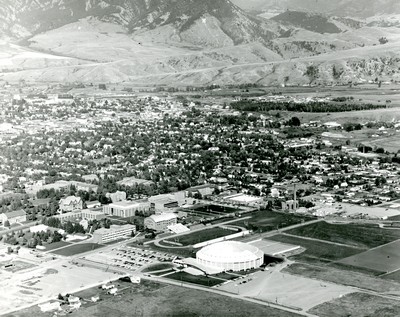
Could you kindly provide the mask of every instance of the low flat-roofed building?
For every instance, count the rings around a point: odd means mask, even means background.
[[[173,213],[169,213],[165,214],[153,215],[144,219],[144,225],[146,228],[151,229],[157,231],[167,231],[169,226],[178,224],[177,223],[177,215]]]
[[[31,233],[46,232],[49,228],[49,227],[43,224],[41,224],[39,225],[33,226],[29,228],[29,229]]]
[[[101,210],[95,210],[85,209],[83,210],[78,210],[61,214],[55,215],[54,217],[59,219],[62,221],[73,221],[82,219],[93,220],[100,220],[106,218],[106,216],[104,212],[100,209]]]
[[[27,220],[25,211],[21,209],[22,210],[18,210],[0,214],[0,221],[4,224],[7,220],[10,224],[10,225],[23,222]]]
[[[124,200],[126,201],[121,201],[113,203],[103,206],[103,212],[108,215],[121,217],[124,218],[135,216],[136,212],[139,212],[148,213],[150,209],[150,203],[146,200],[132,201],[128,201]]]
[[[161,195],[153,196],[149,198],[150,206],[151,209],[155,211],[163,211],[167,208],[175,208],[179,207],[179,204],[177,199],[171,194],[163,194]]]
[[[91,202],[86,202],[86,206],[88,209],[91,208],[97,208],[101,207],[101,203],[98,201],[89,201]]]
[[[135,177],[126,177],[122,179],[123,180],[117,182],[118,185],[123,186],[132,187],[140,185],[149,186],[154,185],[154,182],[150,180],[143,179],[139,179]]]
[[[107,193],[106,196],[108,198],[110,198],[113,203],[126,200],[127,197],[126,192],[122,191],[118,191],[114,193]]]
[[[105,243],[129,237],[133,234],[136,233],[136,226],[134,225],[127,224],[121,226],[115,225],[111,225],[110,229],[102,228],[94,231],[93,236],[93,242],[96,243]]]

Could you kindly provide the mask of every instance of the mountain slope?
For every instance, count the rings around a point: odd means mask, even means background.
[[[281,12],[288,10],[294,10],[308,12],[326,13],[338,16],[360,17],[364,18],[376,15],[387,14],[400,14],[400,2],[397,0],[341,0],[337,1],[327,0],[248,0],[232,0],[232,2],[244,9],[249,10],[265,11],[270,10],[281,10]]]

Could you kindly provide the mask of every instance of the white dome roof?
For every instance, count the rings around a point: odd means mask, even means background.
[[[197,252],[196,257],[206,261],[227,263],[228,262],[237,262],[254,261],[258,259],[263,256],[263,252],[255,246],[248,244],[240,242],[234,241],[224,241],[218,243],[212,244],[203,248]]]

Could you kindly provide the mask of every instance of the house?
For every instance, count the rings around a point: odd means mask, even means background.
[[[61,199],[59,203],[59,208],[61,212],[68,212],[76,210],[82,210],[83,208],[83,202],[81,198],[80,197],[72,196],[68,196],[68,197]]]
[[[25,211],[21,209],[22,210],[13,211],[5,213],[0,214],[0,220],[3,225],[7,220],[10,224],[11,225],[17,223],[25,222],[27,220],[26,213]]]

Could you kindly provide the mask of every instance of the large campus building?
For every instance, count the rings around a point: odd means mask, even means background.
[[[131,217],[135,216],[136,212],[142,212],[146,214],[150,212],[150,203],[146,200],[143,200],[139,201],[121,201],[113,203],[103,206],[103,212],[108,215],[121,217],[124,218]]]
[[[94,220],[100,220],[106,217],[106,216],[101,210],[97,210],[85,209],[83,210],[78,210],[70,212],[55,215],[54,217],[59,219],[62,221],[74,221],[79,219]]]
[[[136,232],[136,226],[134,225],[127,224],[122,226],[114,225],[110,225],[112,226],[108,229],[104,228],[97,229],[97,230],[93,232],[93,242],[96,243],[105,243],[129,237]]]
[[[145,227],[156,231],[167,231],[169,226],[176,225],[177,223],[177,215],[173,213],[167,213],[165,214],[155,215],[145,218],[144,223]]]
[[[231,270],[238,271],[261,267],[264,261],[264,253],[258,247],[248,244],[235,241],[225,241],[206,246],[196,253],[196,260],[199,265],[217,270],[221,272]]]

